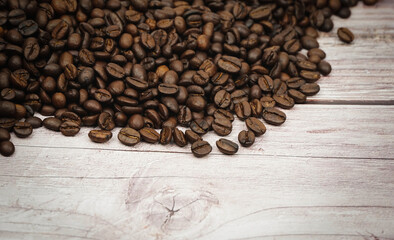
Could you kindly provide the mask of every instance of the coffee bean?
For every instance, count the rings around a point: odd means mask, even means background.
[[[244,120],[249,117],[251,116],[252,112],[250,104],[246,101],[243,101],[243,102],[235,104],[234,109],[234,111],[237,116],[240,120]]]
[[[82,121],[81,120],[81,119],[77,114],[73,112],[66,111],[61,114],[60,119],[63,122],[73,122],[79,126],[80,126]]]
[[[38,25],[35,21],[31,20],[26,20],[22,22],[18,25],[18,31],[24,36],[30,36],[34,34],[38,31]]]
[[[252,145],[255,141],[255,134],[251,131],[242,130],[238,135],[238,140],[240,144],[244,147],[248,147]]]
[[[1,141],[0,144],[0,154],[7,157],[12,155],[15,151],[15,148],[13,143],[9,141]]]
[[[103,130],[91,130],[88,135],[91,140],[92,141],[98,143],[104,143],[108,141],[112,138],[112,133],[111,131]]]
[[[171,127],[165,126],[167,127],[163,127],[160,133],[160,138],[159,140],[160,144],[165,145],[169,144],[171,142],[172,136],[173,131]]]
[[[13,117],[16,113],[16,106],[13,102],[7,101],[0,101],[0,117]]]
[[[218,91],[215,95],[214,100],[216,106],[220,108],[226,108],[230,105],[231,101],[231,95],[227,91],[223,89],[223,90]]]
[[[254,9],[249,13],[249,17],[254,20],[258,20],[267,19],[271,14],[271,8],[269,6],[265,5],[266,6],[261,6]]]
[[[318,84],[314,83],[307,83],[303,85],[302,85],[299,90],[301,91],[299,92],[301,92],[307,96],[311,96],[317,94],[320,90],[320,88]]]
[[[237,144],[229,140],[222,138],[216,141],[216,145],[221,152],[228,155],[232,155],[236,153],[238,151],[238,147],[239,148]]]
[[[111,115],[107,112],[102,112],[99,116],[98,121],[98,125],[101,129],[110,131],[115,128],[115,123],[113,119],[112,115]]]
[[[330,74],[330,73],[332,69],[331,70],[331,65],[326,61],[322,61],[318,64],[318,68],[319,72],[325,76],[329,74]]]
[[[245,123],[246,123],[247,128],[251,131],[257,136],[259,136],[265,133],[266,132],[266,128],[264,124],[258,119],[254,117],[249,117],[251,118],[246,119]]]
[[[122,79],[125,75],[124,69],[120,66],[114,63],[108,63],[106,66],[106,70],[109,76],[110,76],[116,79]]]
[[[352,32],[347,28],[345,28],[341,27],[343,28],[338,28],[337,33],[338,37],[341,41],[346,43],[350,43],[354,40],[354,36]]]
[[[191,150],[193,154],[197,157],[203,157],[207,155],[212,151],[212,147],[211,146],[208,142],[200,140],[195,142],[191,145]]]
[[[190,130],[186,130],[185,132],[185,136],[188,142],[193,143],[197,141],[202,140],[201,136],[194,132],[195,131]]]
[[[31,135],[33,129],[30,123],[26,122],[16,122],[13,129],[16,136],[20,138],[25,138]]]
[[[263,110],[262,118],[266,121],[265,122],[269,124],[278,126],[284,123],[286,119],[286,114],[283,112],[275,108],[271,107],[268,107]]]
[[[289,109],[293,107],[295,103],[293,99],[286,94],[282,95],[274,95],[273,98],[275,101],[277,106],[278,106],[284,109]]]
[[[140,134],[142,138],[145,142],[151,143],[155,143],[159,141],[160,137],[160,134],[154,129],[149,127],[145,127],[140,130]]]
[[[232,113],[226,110],[222,109],[217,109],[216,111],[215,109],[214,115],[213,113],[215,119],[216,118],[224,118],[232,122],[233,120],[234,122],[234,117]]]
[[[126,127],[127,128],[122,128],[118,134],[118,138],[121,143],[127,146],[133,146],[140,142],[140,137],[141,139],[140,133],[136,130],[132,128]]]
[[[40,118],[36,117],[32,116],[34,117],[30,117],[26,118],[25,122],[27,122],[31,124],[32,128],[38,128],[42,126],[42,120]]]
[[[306,95],[305,95],[299,91],[294,89],[289,89],[288,94],[293,100],[294,98],[295,103],[305,103],[306,101]]]
[[[196,119],[192,121],[191,120],[190,126],[191,130],[198,134],[202,135],[203,134],[207,133],[208,129],[209,131],[209,126],[207,122],[203,119]]]
[[[232,130],[232,122],[225,118],[216,118],[212,124],[212,128],[215,132],[217,135],[221,136],[225,136],[230,134]]]
[[[44,127],[50,130],[54,131],[58,131],[60,130],[60,126],[62,123],[62,121],[54,117],[51,117],[44,119],[43,122]]]
[[[63,135],[68,136],[75,136],[80,130],[80,125],[77,123],[73,121],[64,121],[60,126],[60,131]]]
[[[11,138],[10,134],[6,129],[0,128],[0,142],[5,141],[11,140],[9,139]]]
[[[222,70],[231,73],[237,73],[240,71],[241,67],[241,60],[235,57],[224,55],[218,62],[218,67]]]
[[[185,137],[185,135],[180,129],[176,128],[175,127],[173,134],[173,139],[177,146],[178,145],[179,147],[183,147],[187,145],[187,141]]]

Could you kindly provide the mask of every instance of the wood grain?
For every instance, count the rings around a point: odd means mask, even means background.
[[[393,79],[394,74],[394,0],[381,0],[376,6],[367,7],[360,4],[352,10],[352,17],[347,20],[336,18],[334,32],[321,35],[319,42],[333,68],[331,75],[320,80],[321,92],[317,95],[308,99],[308,104],[285,111],[289,120],[280,127],[267,126],[267,133],[248,149],[241,148],[236,156],[226,156],[218,152],[214,144],[218,137],[212,132],[203,137],[213,145],[213,152],[207,157],[198,160],[190,154],[190,144],[184,148],[144,144],[131,147],[122,146],[116,138],[119,129],[115,129],[113,139],[105,144],[92,144],[87,135],[89,128],[83,128],[75,138],[68,138],[43,128],[35,130],[28,139],[11,138],[18,148],[12,158],[0,158],[0,239],[110,239],[215,239],[319,239],[383,240],[394,239],[394,89]],[[336,29],[341,26],[349,27],[357,37],[351,45],[342,44],[336,37]],[[228,138],[236,141],[238,132],[245,128],[244,123],[235,120],[233,131]]]

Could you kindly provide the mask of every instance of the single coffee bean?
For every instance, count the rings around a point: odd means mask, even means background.
[[[325,76],[329,75],[332,69],[331,70],[331,65],[326,61],[322,61],[318,64],[318,68],[319,72]]]
[[[224,71],[231,73],[238,73],[241,69],[241,60],[235,57],[226,55],[219,59],[218,63],[217,63],[219,68]]]
[[[185,135],[180,129],[176,128],[175,127],[173,135],[173,139],[177,146],[178,145],[179,147],[183,147],[187,145],[187,141],[185,137]]]
[[[203,134],[207,133],[208,129],[209,131],[209,126],[207,122],[203,119],[196,119],[192,121],[191,120],[190,126],[191,130],[198,134],[202,135]]]
[[[215,132],[217,135],[221,136],[225,136],[230,134],[232,130],[232,122],[225,118],[216,118],[212,124],[212,128]]]
[[[42,120],[40,118],[36,117],[32,116],[34,117],[29,117],[25,119],[25,123],[26,122],[30,123],[34,130],[35,127],[36,128],[40,128],[42,125]]]
[[[178,91],[178,86],[174,84],[170,84],[163,83],[159,84],[158,89],[158,90],[161,94],[170,95],[176,94]]]
[[[125,76],[125,72],[123,68],[120,66],[114,63],[108,63],[106,66],[106,70],[109,76],[110,76],[116,79],[121,79]]]
[[[160,133],[160,136],[159,143],[163,145],[166,145],[170,143],[172,138],[172,128],[168,127],[163,127]]]
[[[160,138],[160,134],[154,129],[149,127],[144,127],[139,131],[141,136],[144,141],[150,143],[154,143],[158,142]]]
[[[73,121],[64,121],[60,126],[60,132],[65,136],[75,136],[80,130],[80,125]]]
[[[275,100],[271,97],[267,96],[265,96],[261,98],[260,101],[263,107],[265,108],[274,107],[276,104]]]
[[[338,28],[337,33],[338,37],[341,41],[346,43],[350,43],[354,40],[354,36],[352,32],[347,28],[346,28],[340,27],[342,28]]]
[[[306,97],[307,99],[306,95],[305,95],[299,91],[294,89],[289,89],[288,94],[293,100],[294,98],[295,103],[305,103],[306,101]]]
[[[0,101],[0,117],[13,117],[16,113],[16,106],[13,102],[7,101]]]
[[[256,117],[260,117],[262,113],[263,109],[263,106],[259,99],[254,99],[248,104],[250,104],[252,116]]]
[[[232,122],[233,120],[234,122],[234,117],[232,113],[226,110],[222,109],[217,109],[216,111],[215,109],[214,115],[213,113],[214,118],[224,118]]]
[[[200,158],[205,156],[209,154],[212,150],[212,149],[211,145],[208,142],[200,140],[195,142],[191,145],[191,150],[192,152],[195,156]]]
[[[11,138],[10,134],[6,129],[0,128],[0,142],[5,141],[11,140],[9,139]]]
[[[229,140],[222,138],[216,141],[216,145],[221,152],[228,155],[232,155],[236,153],[238,151],[238,147],[239,148],[237,144]]]
[[[104,143],[108,141],[112,138],[112,133],[111,131],[103,130],[91,130],[88,135],[91,140],[92,141],[98,143]]]
[[[13,143],[9,141],[1,141],[0,144],[0,154],[7,157],[12,155],[15,151],[15,148]]]
[[[50,130],[54,131],[58,131],[60,130],[60,126],[62,123],[62,121],[61,120],[54,117],[50,117],[45,119],[44,118],[43,123],[44,127]]]
[[[253,131],[256,136],[259,136],[265,133],[266,132],[266,128],[264,124],[258,119],[254,117],[249,117],[251,118],[246,119],[245,123],[246,123],[247,128],[252,131]]]
[[[231,101],[231,95],[227,91],[223,89],[223,90],[218,91],[215,95],[214,100],[216,106],[220,108],[226,108],[230,105]]]
[[[278,126],[284,123],[286,119],[286,114],[283,112],[275,108],[271,107],[268,107],[263,110],[262,118],[266,121],[265,122],[269,124]]]
[[[243,102],[235,104],[234,109],[234,111],[237,116],[240,120],[244,120],[249,117],[251,116],[252,112],[251,107],[249,103],[250,102],[244,101]]]
[[[140,137],[141,139],[140,133],[136,130],[132,128],[126,127],[127,128],[122,128],[118,134],[118,138],[121,143],[127,146],[133,146],[140,142]]]
[[[30,123],[26,122],[16,122],[13,129],[16,136],[20,138],[25,138],[31,135],[33,130],[33,129]]]
[[[278,106],[284,109],[291,109],[294,105],[295,104],[294,99],[293,99],[286,94],[284,95],[274,95],[273,98],[275,101],[277,106]]]
[[[185,136],[188,141],[188,142],[193,143],[197,141],[202,140],[201,136],[194,132],[195,131],[190,130],[186,130],[185,132]]]
[[[61,114],[60,119],[63,122],[73,122],[77,124],[79,126],[80,126],[82,121],[81,120],[81,119],[77,114],[73,112],[66,111]]]
[[[308,82],[315,82],[320,79],[320,73],[316,71],[301,70],[300,72],[300,76]]]
[[[98,125],[101,129],[110,131],[115,128],[115,123],[113,119],[112,115],[107,112],[102,112],[99,116],[98,121]]]
[[[255,141],[255,134],[251,131],[242,130],[238,135],[238,140],[240,144],[244,147],[248,147],[252,145]]]
[[[301,92],[307,96],[312,96],[316,94],[320,91],[320,88],[318,84],[314,83],[307,83],[303,85],[302,85],[299,90],[301,91],[299,92]]]

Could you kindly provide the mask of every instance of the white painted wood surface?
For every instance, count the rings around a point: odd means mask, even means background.
[[[116,138],[117,129],[112,140],[105,144],[93,144],[87,137],[88,129],[83,129],[75,138],[68,138],[41,128],[37,130],[27,139],[12,138],[18,149],[13,157],[0,159],[0,239],[361,239],[394,239],[394,66],[394,1],[386,0],[373,7],[359,6],[353,9],[352,19],[347,20],[335,19],[335,27],[344,26],[350,27],[358,39],[351,45],[344,45],[337,40],[334,32],[322,35],[320,43],[334,69],[331,75],[319,81],[322,91],[308,102],[315,104],[297,105],[294,109],[286,111],[289,120],[280,127],[267,126],[267,133],[248,149],[241,148],[236,156],[223,156],[215,147],[208,157],[197,159],[190,154],[190,145],[183,147],[140,144],[132,148],[121,145]],[[230,139],[236,140],[236,134],[245,127],[242,122],[236,121]],[[213,145],[218,137],[211,133],[203,137]]]

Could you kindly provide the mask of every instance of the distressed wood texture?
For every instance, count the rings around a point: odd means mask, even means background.
[[[117,139],[118,128],[113,133],[113,138],[106,144],[92,144],[87,135],[89,128],[85,128],[73,139],[43,128],[35,130],[28,139],[11,138],[17,149],[12,158],[0,158],[0,239],[110,239],[215,239],[320,239],[383,240],[394,239],[394,106],[394,1],[383,0],[375,7],[356,6],[349,20],[335,19],[335,29],[331,33],[321,34],[320,43],[334,69],[330,76],[320,79],[321,92],[307,101],[314,104],[299,105],[286,112],[288,120],[281,127],[267,126],[267,131],[250,149],[241,148],[236,156],[225,156],[218,151],[214,142],[219,138],[212,132],[203,137],[213,145],[213,151],[207,158],[195,159],[190,152],[190,145],[180,148],[173,145],[166,146],[142,144],[132,147],[121,145]],[[356,41],[350,45],[341,44],[336,37],[336,29],[341,26],[349,27],[356,35]],[[244,123],[236,120],[228,138],[237,142],[237,132],[246,128]]]

